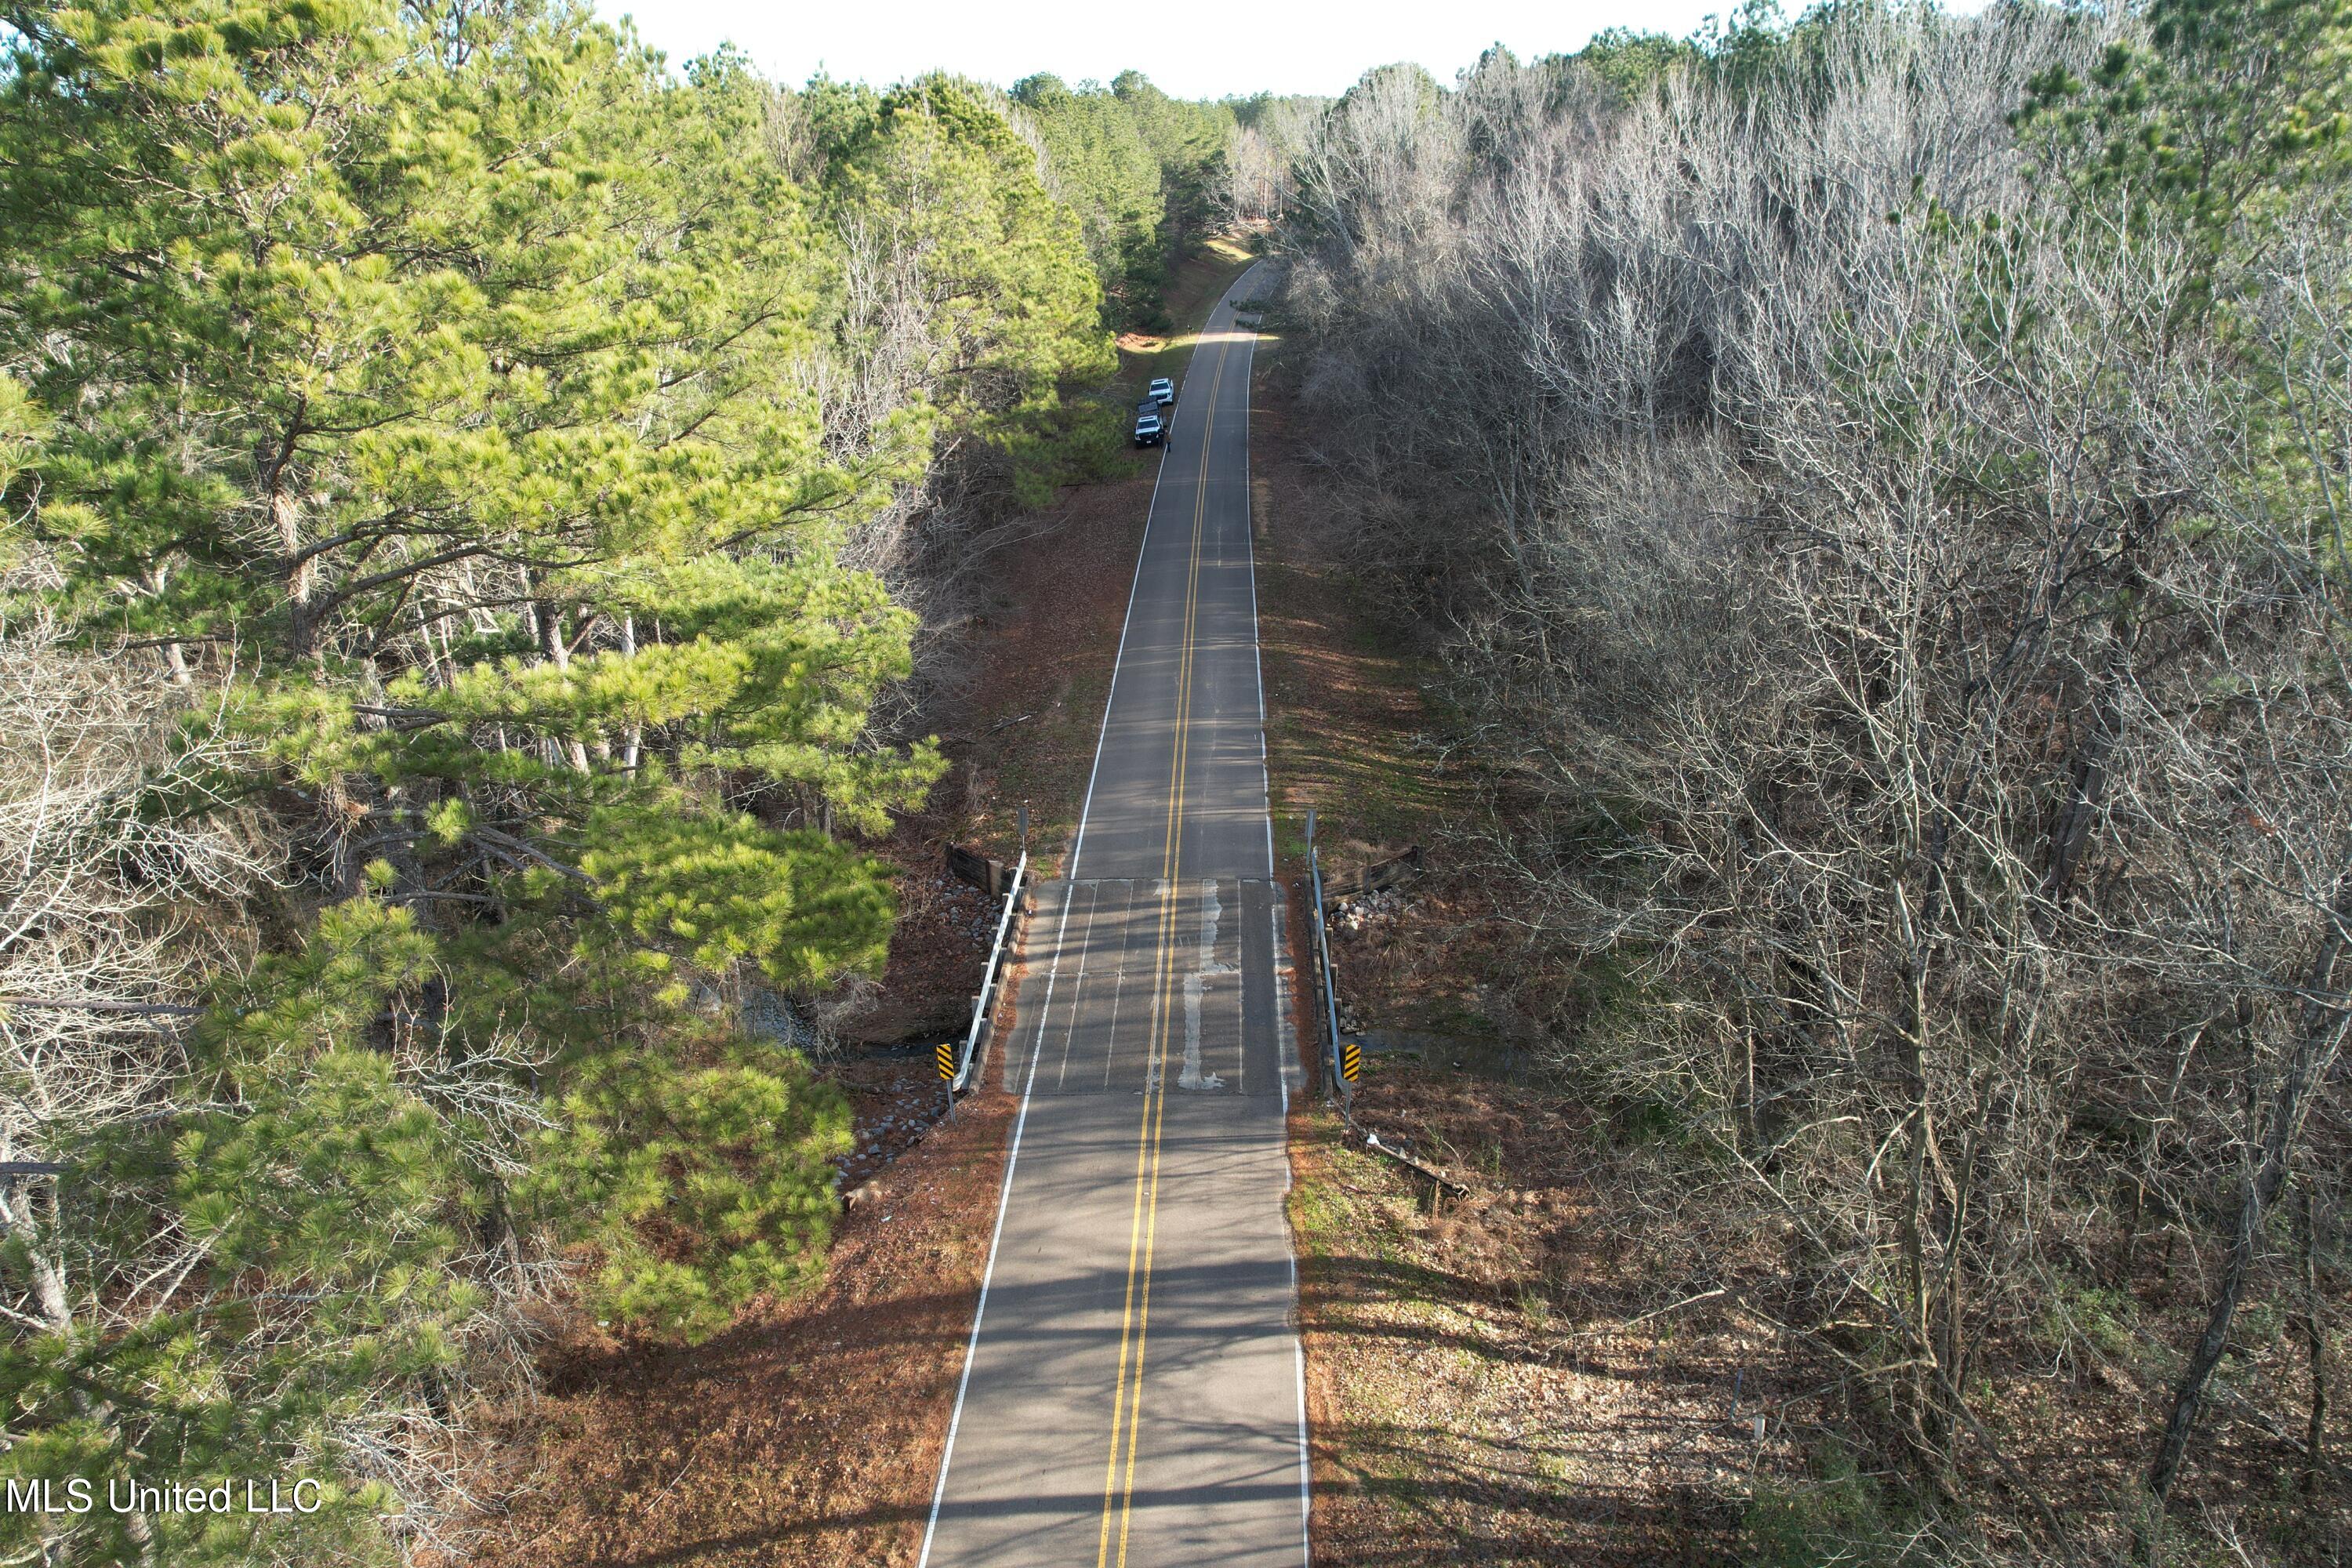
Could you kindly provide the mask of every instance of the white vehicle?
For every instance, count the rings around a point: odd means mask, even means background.
[[[1149,396],[1155,402],[1162,405],[1172,405],[1176,400],[1175,388],[1171,378],[1154,378],[1149,384]]]
[[[1139,447],[1162,444],[1172,415],[1164,415],[1161,406],[1156,400],[1147,399],[1138,409],[1133,429],[1133,442]]]

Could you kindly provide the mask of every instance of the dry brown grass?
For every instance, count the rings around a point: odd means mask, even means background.
[[[1452,1069],[1385,1063],[1359,1089],[1359,1119],[1454,1163],[1471,1190],[1456,1197],[1362,1148],[1328,1110],[1304,1112],[1296,1123],[1294,1220],[1301,1245],[1318,1483],[1315,1523],[1318,1563],[1350,1565],[1433,1563],[1637,1564],[1725,1561],[1738,1542],[1745,1493],[1758,1476],[1788,1472],[1795,1458],[1777,1409],[1786,1395],[1771,1336],[1734,1316],[1696,1308],[1643,1321],[1655,1258],[1632,1246],[1596,1194],[1590,1128],[1563,1114],[1553,1096]]]

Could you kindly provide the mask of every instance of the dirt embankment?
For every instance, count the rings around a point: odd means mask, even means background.
[[[691,1563],[705,1568],[907,1564],[915,1559],[992,1223],[1011,1106],[1008,1096],[980,1095],[866,1188],[843,1220],[822,1289],[798,1300],[753,1308],[730,1331],[692,1349],[630,1343],[577,1331],[547,1356],[542,1394],[502,1435],[505,1472],[491,1481],[509,1500],[470,1561],[486,1568]]]

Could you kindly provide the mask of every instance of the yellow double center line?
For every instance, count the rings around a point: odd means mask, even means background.
[[[1147,1072],[1121,1329],[1119,1362],[1097,1567],[1111,1564],[1112,1522],[1118,1518],[1117,1564],[1127,1564],[1140,1415],[1156,1226],[1167,1052],[1173,1030],[1171,984],[1175,975],[1175,925],[1195,645],[1195,626],[1215,403],[1230,348],[1220,345],[1202,429],[1176,694],[1174,732],[1154,986],[1154,1008],[1146,1061]]]

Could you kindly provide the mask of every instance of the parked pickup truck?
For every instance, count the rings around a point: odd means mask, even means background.
[[[1163,406],[1171,406],[1176,401],[1175,388],[1171,378],[1161,377],[1151,380],[1149,385],[1148,395],[1152,401]]]
[[[1172,420],[1172,410],[1164,409],[1157,400],[1148,398],[1138,407],[1133,428],[1133,441],[1138,447],[1162,445]]]

